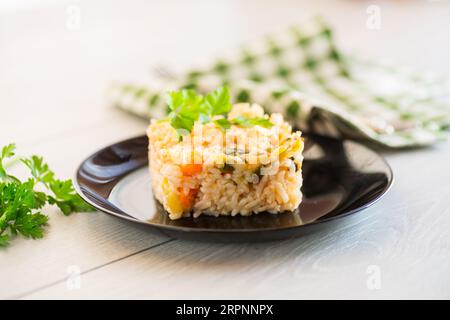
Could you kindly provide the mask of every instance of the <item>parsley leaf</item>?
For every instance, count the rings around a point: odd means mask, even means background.
[[[48,204],[56,204],[65,215],[68,215],[73,212],[92,211],[92,207],[85,202],[76,192],[70,179],[65,181],[56,179],[54,173],[49,168],[47,164],[43,162],[43,158],[35,155],[27,159],[22,159],[22,161],[30,170],[33,177],[35,178],[37,182],[41,182],[45,187],[53,193],[53,195],[47,195]]]
[[[222,118],[214,120],[213,122],[217,125],[224,131],[228,129],[233,125],[237,125],[245,127],[252,127],[256,125],[263,126],[261,127],[269,128],[273,126],[273,125],[268,119],[260,117],[253,118],[249,118],[245,116],[239,116],[231,120],[225,119],[227,118]]]
[[[255,125],[261,126],[265,128],[269,128],[273,126],[273,124],[269,121],[271,120],[261,117],[254,118],[250,118],[243,116],[239,116],[231,120],[233,123],[244,127],[248,127],[257,126]]]
[[[192,129],[196,120],[190,117],[183,116],[182,114],[171,113],[169,116],[171,126],[175,128],[180,135],[181,136],[186,134],[190,132]]]
[[[15,148],[15,144],[10,144],[8,145],[3,147],[2,149],[1,156],[1,160],[4,160],[6,158],[11,158],[15,153],[14,154]]]
[[[20,160],[29,168],[32,177],[23,182],[7,173],[3,163],[5,159],[14,156],[15,144],[4,146],[0,154],[0,247],[8,245],[12,236],[21,235],[25,237],[36,239],[43,237],[44,232],[43,228],[48,221],[48,217],[40,212],[39,210],[47,204],[58,206],[62,212],[66,215],[76,211],[81,211],[85,212],[94,210],[91,206],[86,203],[82,199],[75,191],[71,180],[58,180],[47,164],[43,161],[42,157],[34,156]],[[38,184],[42,185],[47,189],[49,193],[47,193],[36,190]]]
[[[225,131],[230,128],[232,124],[229,120],[225,118],[220,118],[222,119],[217,119],[213,121],[216,125],[220,127],[223,131]]]
[[[3,147],[1,152],[0,155],[0,182],[3,181],[14,181],[18,182],[19,181],[16,177],[7,174],[4,164],[5,159],[13,157],[15,154],[15,144],[10,144],[8,145]]]
[[[40,213],[35,211],[43,206],[42,202],[43,198],[42,193],[34,191],[35,183],[34,179],[30,179],[23,183],[9,182],[0,184],[0,246],[8,246],[11,235],[15,235],[20,234],[26,237],[37,238],[41,238],[43,234],[43,227],[46,223],[48,218]]]
[[[190,133],[196,121],[200,120],[203,124],[212,121],[224,131],[228,129],[233,125],[240,125],[246,127],[251,127],[257,125],[269,128],[273,125],[267,118],[250,118],[242,116],[236,118],[230,121],[225,117],[231,111],[231,99],[229,90],[226,86],[218,88],[214,91],[204,96],[198,94],[193,90],[186,89],[179,91],[172,91],[167,93],[166,99],[170,112],[168,116],[172,127],[176,129],[180,136],[181,141],[182,136]],[[215,116],[221,115],[225,118],[210,120]]]
[[[53,193],[53,196],[48,196],[48,200],[49,204],[56,204],[59,208],[65,215],[69,215],[73,212],[81,212],[92,211],[92,207],[83,200],[75,191],[71,180],[55,180],[50,183],[50,188]]]
[[[230,95],[229,91],[227,87],[220,87],[213,92],[206,95],[205,100],[205,104],[208,110],[211,115],[220,115],[227,114],[231,110]]]
[[[30,237],[34,239],[43,238],[43,230],[42,226],[46,224],[48,220],[48,217],[44,215],[39,212],[35,213],[29,214],[22,214],[17,217],[14,223],[11,227],[12,228],[21,234],[26,237]]]
[[[185,134],[184,130],[185,131],[190,132],[195,122],[199,119],[200,114],[205,113],[202,109],[203,96],[196,94],[194,90],[185,89],[180,91],[173,91],[168,93],[166,100],[170,111],[169,116],[170,122],[172,126],[176,129],[181,129],[181,134]]]
[[[21,159],[21,160],[30,170],[33,177],[38,181],[44,183],[47,187],[54,179],[54,173],[50,171],[50,170],[47,164],[43,163],[43,158],[35,155],[34,155],[29,158]]]

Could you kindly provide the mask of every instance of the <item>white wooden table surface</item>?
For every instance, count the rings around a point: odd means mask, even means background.
[[[449,142],[427,149],[385,154],[394,171],[396,180],[389,194],[370,209],[350,217],[343,224],[300,239],[271,243],[226,245],[222,244],[187,242],[155,235],[102,213],[80,213],[65,217],[55,210],[47,210],[50,220],[44,239],[36,241],[16,238],[8,248],[0,250],[0,298],[346,298],[450,298],[450,153]],[[71,178],[77,166],[85,157],[102,146],[144,132],[146,122],[108,107],[104,100],[104,89],[111,79],[129,79],[149,71],[153,64],[165,63],[181,69],[202,57],[209,57],[246,40],[293,23],[316,13],[321,13],[335,25],[340,46],[373,58],[385,58],[450,75],[449,45],[450,1],[371,1],[255,1],[80,1],[49,1],[49,6],[26,4],[7,0],[0,5],[0,146],[15,140],[20,154],[40,153],[60,177]],[[366,27],[367,7],[375,3],[381,10],[381,30],[371,30]],[[80,29],[70,24],[68,6],[75,4],[81,11]]]

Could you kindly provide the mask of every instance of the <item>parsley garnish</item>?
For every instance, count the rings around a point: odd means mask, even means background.
[[[268,128],[272,127],[273,125],[268,119],[264,118],[249,118],[242,116],[235,117],[237,118],[231,120],[233,124],[242,125],[240,126],[246,127],[250,127],[258,125],[263,127]]]
[[[0,156],[0,247],[8,245],[12,236],[20,235],[35,239],[43,237],[43,227],[48,222],[48,217],[39,211],[45,204],[57,205],[64,214],[68,215],[73,212],[78,211],[93,211],[94,209],[81,199],[81,198],[75,191],[71,180],[59,180],[44,162],[42,158],[37,156],[21,159],[22,162],[29,168],[32,177],[23,182],[13,176],[8,174],[4,165],[5,160],[14,156],[15,144],[10,144],[2,148]],[[47,192],[37,191],[38,185],[42,185]]]
[[[167,92],[167,102],[170,112],[168,116],[172,127],[176,129],[180,136],[190,133],[196,121],[200,120],[202,123],[213,122],[220,127],[224,131],[228,129],[233,125],[238,125],[246,127],[251,127],[257,125],[269,128],[273,125],[267,118],[250,118],[242,116],[229,120],[225,117],[231,110],[230,94],[227,87],[220,87],[205,96],[197,94],[194,90],[186,89],[179,91]],[[211,120],[213,116],[225,116],[222,118]]]
[[[214,120],[214,123],[218,126],[224,131],[230,128],[232,124],[229,120],[225,118],[220,118],[222,119],[218,119]]]
[[[261,127],[269,128],[273,126],[269,119],[258,117],[254,118],[250,118],[243,116],[239,116],[235,118],[230,120],[223,118],[212,121],[217,125],[224,131],[228,129],[233,125],[237,125],[245,127],[252,127],[256,125],[263,126]]]

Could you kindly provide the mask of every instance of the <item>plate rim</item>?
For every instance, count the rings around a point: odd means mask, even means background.
[[[85,158],[81,162],[78,166],[74,174],[73,181],[74,188],[78,195],[85,201],[99,211],[112,215],[112,216],[142,225],[159,229],[166,229],[179,232],[196,233],[239,233],[254,233],[280,231],[287,231],[295,229],[311,227],[343,218],[368,208],[375,204],[385,195],[389,192],[393,185],[395,178],[392,168],[384,157],[369,147],[357,141],[348,139],[338,139],[331,137],[325,137],[327,138],[342,141],[348,141],[366,149],[366,151],[376,155],[384,164],[388,170],[389,174],[387,185],[383,191],[375,197],[360,207],[353,209],[339,215],[332,216],[322,220],[318,220],[308,223],[294,226],[278,227],[273,227],[260,229],[256,228],[244,229],[223,229],[219,228],[215,229],[205,228],[195,228],[169,225],[157,224],[146,221],[136,219],[129,215],[123,215],[103,207],[90,200],[81,189],[78,179],[78,175],[85,162],[114,145],[120,144],[128,141],[147,137],[143,134],[115,142],[103,147]],[[128,173],[134,172],[146,166],[144,165],[136,168]]]

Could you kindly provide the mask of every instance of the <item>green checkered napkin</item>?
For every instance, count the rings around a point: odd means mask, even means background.
[[[154,79],[146,84],[114,84],[109,92],[112,103],[122,109],[147,118],[159,118],[166,115],[165,92],[170,89],[193,88],[201,92],[210,91],[225,83],[231,88],[235,101],[259,103],[268,113],[281,112],[291,124],[306,132],[312,132],[324,135],[368,141],[394,148],[428,145],[444,137],[444,132],[450,128],[449,86],[447,81],[431,74],[422,74],[406,69],[392,67],[343,55],[335,46],[331,28],[320,19],[313,19],[304,24],[281,33],[263,38],[203,67],[194,69],[185,74],[176,76],[172,79]]]

